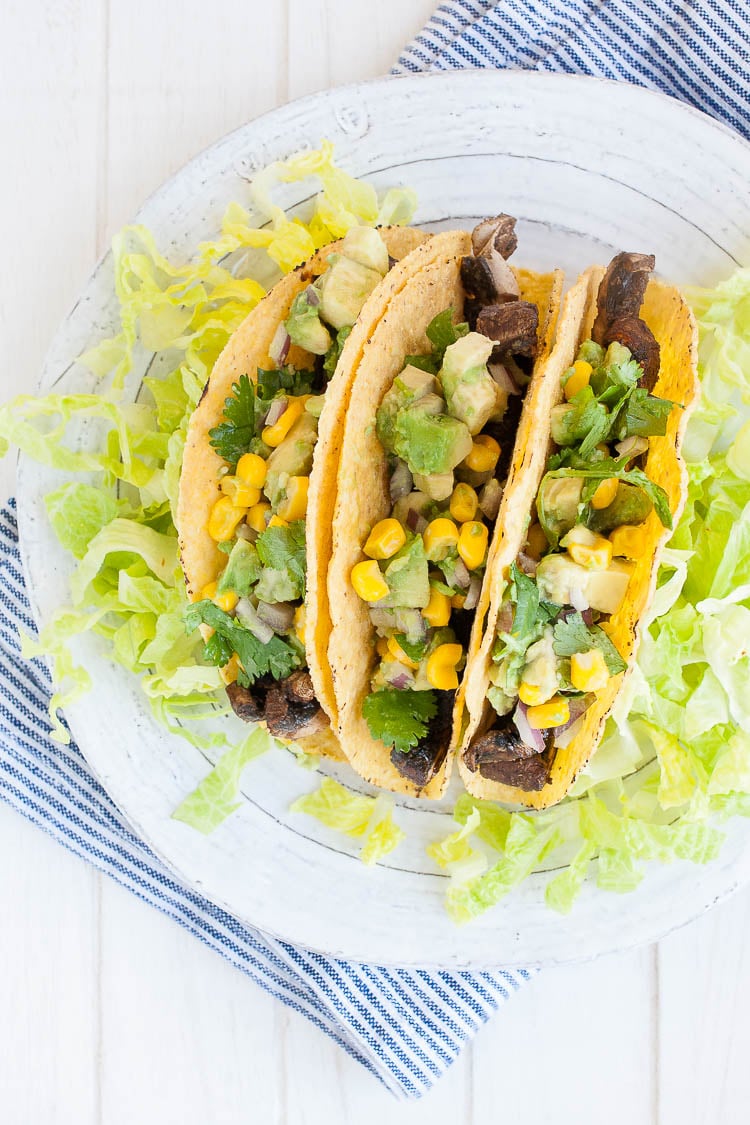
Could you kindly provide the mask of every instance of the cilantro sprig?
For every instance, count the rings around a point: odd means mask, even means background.
[[[268,643],[261,643],[250,631],[208,599],[190,605],[185,614],[186,631],[191,632],[201,624],[209,625],[215,632],[204,648],[204,657],[212,664],[223,667],[235,652],[246,674],[239,681],[247,680],[244,686],[248,686],[264,675],[269,674],[276,680],[284,679],[303,663],[302,656],[298,650],[278,636],[273,636]]]
[[[234,470],[241,456],[250,451],[258,444],[262,421],[273,399],[279,394],[284,393],[294,396],[311,393],[317,376],[314,371],[297,371],[290,367],[284,367],[277,370],[258,370],[255,383],[244,373],[232,387],[232,393],[225,400],[222,421],[209,432],[211,445],[216,451]]]
[[[384,689],[370,694],[363,702],[362,711],[372,737],[405,754],[416,746],[427,735],[429,721],[437,714],[437,703],[434,691],[401,691],[394,689]]]
[[[598,625],[588,626],[579,612],[575,612],[556,622],[553,633],[553,648],[556,655],[564,658],[589,651],[595,648],[601,651],[610,674],[615,675],[626,670],[627,665],[610,638]]]
[[[449,307],[435,316],[426,328],[426,334],[432,345],[433,349],[431,355],[407,355],[404,359],[404,366],[409,365],[419,368],[431,374],[437,374],[442,364],[446,349],[469,332],[469,325],[464,322],[453,324],[453,308]]]

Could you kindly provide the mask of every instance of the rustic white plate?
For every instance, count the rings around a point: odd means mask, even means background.
[[[216,232],[227,201],[246,198],[246,180],[267,162],[330,137],[345,168],[383,188],[409,183],[419,195],[418,222],[435,226],[471,225],[473,219],[502,209],[519,216],[520,261],[531,266],[561,266],[571,273],[622,248],[656,252],[659,271],[675,283],[713,284],[750,259],[750,148],[731,131],[669,99],[628,85],[553,75],[478,72],[383,80],[331,91],[291,104],[243,127],[200,155],[152,197],[138,216],[168,254],[179,259]],[[443,912],[444,878],[425,856],[425,844],[451,829],[449,809],[402,800],[397,815],[409,838],[384,865],[368,870],[356,858],[356,847],[305,817],[287,812],[293,798],[318,784],[319,776],[303,772],[286,751],[264,756],[246,771],[244,807],[207,839],[169,816],[207,772],[207,758],[154,724],[135,679],[111,663],[96,638],[84,638],[76,653],[93,675],[96,690],[68,711],[74,733],[93,770],[138,833],[189,884],[251,925],[316,950],[382,964],[463,966],[526,965],[577,959],[647,941],[692,918],[750,878],[750,826],[737,822],[717,863],[654,868],[637,891],[621,898],[587,886],[571,917],[561,918],[543,906],[544,877],[534,876],[499,907],[468,927],[457,929]],[[24,555],[35,612],[42,622],[66,601],[70,564],[47,524],[42,496],[60,483],[59,475],[22,459],[19,477],[19,509]],[[92,391],[96,381],[73,362],[80,351],[117,328],[110,256],[100,264],[50,349],[41,390]],[[303,205],[310,185],[288,185],[281,194],[285,206]],[[340,767],[336,775],[356,787],[352,774]],[[80,443],[92,440],[91,428],[81,427]]]

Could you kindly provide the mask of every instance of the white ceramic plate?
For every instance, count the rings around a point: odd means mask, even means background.
[[[216,233],[226,202],[246,198],[246,181],[260,166],[329,137],[344,168],[382,188],[409,183],[419,195],[417,222],[434,226],[471,225],[474,218],[505,210],[519,217],[519,262],[534,267],[563,266],[570,274],[623,248],[655,252],[660,273],[676,283],[713,285],[739,264],[750,264],[750,149],[735,134],[674,101],[630,86],[560,75],[480,72],[385,80],[330,91],[286,106],[238,130],[196,158],[149,200],[139,215],[169,255],[179,258]],[[382,866],[367,870],[356,857],[357,846],[287,808],[296,795],[319,784],[319,776],[303,772],[285,751],[264,756],[246,771],[244,807],[207,839],[169,816],[207,772],[206,757],[154,724],[135,679],[109,662],[98,640],[85,637],[76,653],[93,675],[96,690],[68,711],[74,734],[95,773],[136,830],[183,880],[251,925],[311,948],[380,964],[468,966],[527,965],[576,959],[650,940],[695,916],[750,877],[749,825],[733,824],[720,860],[704,868],[685,864],[653,869],[637,891],[621,898],[587,886],[571,916],[563,919],[543,906],[544,877],[534,876],[503,904],[470,926],[457,929],[443,912],[444,878],[425,855],[425,844],[452,829],[449,809],[402,800],[397,815],[409,838]],[[42,496],[60,483],[59,475],[22,459],[19,482],[19,508],[24,555],[36,614],[42,622],[66,601],[70,563],[47,525]],[[93,391],[95,380],[73,362],[80,351],[117,328],[110,257],[103,259],[52,345],[41,390]],[[284,206],[302,205],[310,185],[288,185],[282,193]],[[350,772],[338,767],[337,776],[356,787]],[[80,442],[91,441],[91,430],[81,427]]]

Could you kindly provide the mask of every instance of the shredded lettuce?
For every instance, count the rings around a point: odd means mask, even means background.
[[[404,831],[393,821],[392,801],[383,794],[375,798],[354,793],[331,778],[324,778],[318,789],[297,799],[290,807],[290,811],[304,813],[316,819],[326,826],[353,838],[365,837],[360,857],[365,864],[372,865],[394,850],[405,836]]]
[[[274,741],[263,728],[255,728],[244,740],[224,753],[217,764],[190,795],[186,797],[172,814],[173,818],[204,834],[210,834],[234,812],[241,806],[239,787],[242,773],[247,764],[264,753],[272,746]]]

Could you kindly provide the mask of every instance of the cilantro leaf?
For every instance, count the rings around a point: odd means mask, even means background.
[[[666,434],[667,421],[672,410],[677,404],[669,400],[660,398],[650,394],[645,388],[636,388],[628,400],[624,414],[619,422],[617,436],[620,441],[629,436],[662,436]]]
[[[302,664],[302,658],[299,652],[280,637],[274,635],[268,643],[263,644],[246,628],[208,599],[190,605],[185,614],[186,629],[191,632],[202,623],[214,628],[214,634],[204,648],[204,656],[211,664],[224,665],[232,653],[236,653],[244,669],[248,684],[252,684],[263,675],[270,674],[274,680],[283,679]]]
[[[329,378],[333,375],[342,351],[345,342],[352,330],[352,326],[345,326],[339,330],[331,345],[325,355],[323,364],[323,368]]]
[[[232,388],[232,394],[225,399],[223,421],[209,432],[211,444],[218,454],[234,469],[241,456],[249,450],[252,440],[255,436],[258,416],[256,389],[245,373]]]
[[[426,330],[426,334],[433,346],[433,355],[441,364],[447,348],[469,332],[469,325],[464,322],[453,325],[453,308],[447,308],[432,319]]]
[[[522,571],[514,561],[510,569],[511,582],[508,599],[514,608],[513,619],[510,631],[499,635],[493,652],[493,660],[499,662],[507,656],[524,657],[527,650],[541,635],[544,626],[559,613],[560,607],[541,600],[536,582]]]
[[[405,753],[417,746],[420,740],[427,735],[429,721],[437,714],[437,704],[434,691],[399,691],[395,689],[385,689],[370,694],[364,701],[362,711],[372,737],[401,752]]]
[[[311,393],[316,382],[316,373],[311,370],[295,370],[291,365],[277,369],[269,370],[259,369],[257,375],[258,396],[262,400],[264,410],[273,398],[282,391],[293,396],[298,396]]]
[[[610,674],[615,675],[625,670],[627,665],[611,640],[599,626],[587,626],[580,613],[576,612],[556,622],[553,635],[553,649],[559,657],[569,657],[577,653],[587,652],[595,648],[601,651]]]
[[[286,572],[292,585],[298,590],[297,597],[303,597],[305,592],[306,558],[305,520],[295,520],[288,527],[276,526],[267,528],[257,539],[255,545],[259,558],[265,567]]]
[[[433,375],[437,375],[440,365],[439,361],[433,356],[408,355],[404,357],[404,367],[408,366],[412,366]]]
[[[413,661],[419,663],[426,654],[429,642],[426,640],[421,640],[414,642],[409,641],[406,634],[396,634],[395,639],[405,654]]]

